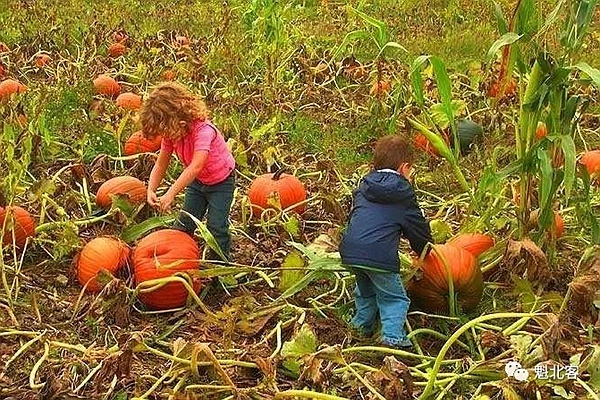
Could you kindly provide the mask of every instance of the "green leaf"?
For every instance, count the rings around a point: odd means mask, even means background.
[[[562,398],[567,399],[574,399],[576,395],[572,392],[567,393],[566,388],[565,390],[562,386],[554,385],[553,387],[552,385],[553,391],[554,393]]]
[[[510,44],[514,43],[520,39],[524,35],[519,35],[513,32],[506,33],[493,43],[487,54],[488,60],[493,60],[496,56],[497,52],[503,47]]]
[[[449,121],[447,116],[445,112],[443,104],[437,103],[430,107],[429,112],[432,118],[437,125],[442,128],[445,128],[449,126]],[[466,109],[466,102],[462,100],[452,100],[452,106],[453,114],[457,115]]]
[[[413,89],[413,95],[417,103],[422,107],[424,106],[424,86],[423,79],[421,74],[422,66],[426,63],[430,56],[424,55],[416,58],[412,65],[411,72],[411,81]]]
[[[251,131],[250,135],[253,140],[257,141],[263,139],[263,137],[267,135],[271,135],[275,133],[277,129],[278,121],[277,115],[274,115],[269,122],[263,125],[258,128]]]
[[[493,11],[498,26],[498,30],[501,35],[503,35],[508,32],[508,25],[505,18],[504,17],[501,6],[496,2],[494,2],[494,6]]]
[[[291,216],[288,221],[286,221],[283,225],[285,230],[291,235],[296,238],[300,235],[300,227],[299,220],[295,216]]]
[[[313,354],[317,350],[318,342],[317,336],[315,334],[307,323],[304,323],[296,335],[293,340],[284,343],[281,349],[281,356],[283,359],[282,365],[296,376],[299,375],[303,357]]]
[[[279,288],[281,291],[285,291],[294,286],[295,283],[299,281],[304,277],[305,273],[304,268],[305,268],[305,264],[304,260],[301,255],[298,251],[294,250],[288,254],[281,265]]]
[[[540,209],[543,210],[546,208],[550,201],[552,185],[553,181],[553,170],[551,160],[546,150],[538,148],[537,154],[539,162],[540,179],[539,190],[539,199]]]
[[[576,147],[572,136],[568,135],[561,136],[561,145],[562,151],[565,157],[565,165],[564,169],[565,173],[564,177],[565,195],[565,203],[568,203],[570,196],[571,191],[575,180],[576,158]]]
[[[133,242],[150,231],[157,228],[170,226],[175,219],[175,217],[171,216],[156,216],[148,219],[138,224],[133,225],[128,228],[120,235],[121,239],[127,243],[131,243]]]
[[[347,34],[344,38],[342,42],[335,51],[332,58],[335,59],[340,56],[341,53],[344,52],[349,44],[358,40],[367,39],[369,38],[369,33],[364,30],[357,30]]]
[[[226,259],[218,243],[214,237],[203,222],[202,222],[193,215],[186,211],[182,209],[182,213],[183,213],[191,218],[196,225],[197,229],[201,232],[199,233],[209,247],[219,255],[222,259]]]
[[[592,67],[588,64],[584,62],[581,62],[571,68],[575,69],[574,68],[578,69],[583,72],[587,75],[592,79],[592,81],[597,88],[600,89],[600,70],[597,69]]]
[[[445,221],[438,219],[434,219],[429,222],[433,239],[435,243],[443,243],[453,235],[452,229],[450,225]]]
[[[386,25],[383,21],[371,17],[363,12],[356,9],[351,6],[347,6],[350,11],[358,16],[366,23],[377,29],[376,38],[377,43],[379,48],[382,49],[387,42],[389,37]]]
[[[443,62],[437,57],[431,57],[430,62],[433,68],[436,82],[438,90],[442,103],[445,114],[453,131],[455,131],[454,116],[452,100],[452,89],[451,82]]]

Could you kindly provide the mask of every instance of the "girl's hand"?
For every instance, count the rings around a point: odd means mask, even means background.
[[[174,201],[174,196],[168,192],[166,194],[160,197],[159,202],[159,207],[162,212],[166,212],[170,211],[172,204]]]
[[[150,190],[148,190],[147,193],[147,201],[150,206],[155,207],[159,205],[159,200],[155,192]]]

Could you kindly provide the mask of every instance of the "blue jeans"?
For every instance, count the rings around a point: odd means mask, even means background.
[[[383,344],[395,346],[411,346],[411,342],[407,339],[404,327],[410,302],[403,285],[399,273],[387,272],[378,272],[352,267],[354,273],[356,277],[355,297],[356,313],[351,323],[357,329],[367,332],[372,332],[376,321],[377,313],[379,311],[382,329],[381,334],[381,340]]]
[[[235,172],[231,172],[233,173],[224,181],[215,185],[205,185],[196,180],[186,188],[183,210],[191,214],[200,221],[207,213],[207,228],[215,238],[224,255],[229,259],[230,251],[229,216],[230,209],[233,199],[233,195],[235,187]],[[181,213],[174,224],[174,228],[185,231],[190,234],[194,233],[196,225],[190,217]]]

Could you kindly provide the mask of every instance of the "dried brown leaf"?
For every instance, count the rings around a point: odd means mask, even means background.
[[[583,260],[580,264],[577,271],[576,276],[569,285],[572,293],[569,305],[569,309],[573,315],[577,316],[583,326],[590,324],[594,325],[600,322],[600,311],[594,304],[600,296],[600,248],[594,250],[590,256]]]
[[[505,268],[509,269],[511,273],[526,277],[531,282],[536,282],[543,286],[548,283],[551,277],[551,272],[548,267],[548,261],[545,254],[534,242],[527,238],[520,241],[509,240],[504,257],[503,263]]]

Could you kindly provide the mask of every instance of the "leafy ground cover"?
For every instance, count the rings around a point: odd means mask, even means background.
[[[600,243],[598,186],[580,161],[584,152],[600,148],[598,11],[594,1],[558,2],[409,1],[351,2],[317,1],[183,2],[145,4],[131,0],[96,4],[73,0],[60,3],[13,1],[0,5],[0,80],[16,79],[28,88],[24,92],[1,97],[0,207],[17,205],[29,211],[35,220],[35,234],[24,247],[13,244],[11,222],[0,227],[9,237],[1,246],[0,335],[0,396],[4,398],[243,398],[504,399],[597,398],[600,385],[599,307]],[[147,310],[140,301],[128,266],[96,294],[83,293],[74,268],[83,245],[102,234],[119,237],[132,248],[151,231],[166,226],[173,217],[118,199],[109,210],[98,210],[94,197],[102,183],[115,176],[132,175],[146,182],[155,157],[152,153],[124,156],[124,143],[139,128],[136,112],[119,107],[111,97],[95,93],[92,81],[102,73],[116,78],[122,91],[145,95],[161,80],[176,79],[204,97],[235,154],[239,175],[232,216],[233,266],[202,260],[198,275],[204,286],[185,308],[162,313]],[[351,192],[367,170],[374,140],[390,132],[423,138],[414,185],[439,244],[462,232],[486,232],[496,244],[476,259],[485,279],[482,300],[470,313],[453,307],[443,314],[411,309],[408,323],[415,348],[408,352],[378,347],[373,339],[357,337],[345,325],[353,313],[352,278],[339,262],[336,246],[350,206]],[[268,210],[259,218],[252,215],[247,189],[257,176],[282,167],[299,178],[309,194],[305,214]],[[466,117],[484,128],[468,152],[447,144],[442,137],[458,142],[457,121]],[[578,376],[540,378],[540,366],[551,371],[574,365]],[[404,245],[401,270],[407,282],[419,276]],[[505,365],[516,360],[531,376],[523,381],[506,375]],[[204,250],[212,239],[201,226],[197,236]],[[125,53],[110,55],[111,45],[121,40]],[[539,121],[547,125],[546,137],[535,137]],[[181,169],[173,164],[166,179],[171,182]],[[554,211],[562,218],[564,234],[553,221]]]

